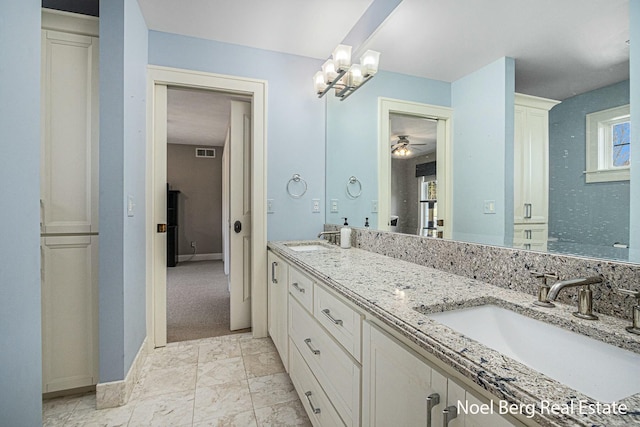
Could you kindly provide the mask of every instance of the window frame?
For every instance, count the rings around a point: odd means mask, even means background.
[[[625,105],[592,113],[586,115],[586,165],[585,178],[587,183],[601,182],[620,181],[630,180],[630,166],[613,166],[612,156],[613,152],[612,129],[614,125],[624,122],[630,119],[630,105]]]

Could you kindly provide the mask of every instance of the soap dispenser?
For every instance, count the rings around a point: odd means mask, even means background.
[[[344,224],[342,228],[340,230],[340,247],[346,249],[351,247],[351,230],[348,226],[347,218],[345,216],[344,220]]]

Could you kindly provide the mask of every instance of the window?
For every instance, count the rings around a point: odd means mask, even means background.
[[[585,115],[586,117],[586,183],[629,180],[630,150],[630,112],[629,105],[622,106]]]

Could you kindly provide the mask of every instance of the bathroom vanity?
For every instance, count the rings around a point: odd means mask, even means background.
[[[612,362],[612,369],[597,378],[597,372],[582,372],[580,376],[610,383],[595,386],[603,394],[595,398],[554,378],[555,373],[545,374],[502,352],[430,317],[460,309],[493,306],[529,321],[542,321],[542,336],[549,336],[546,327],[560,329],[571,336],[591,337],[614,353],[631,358],[631,368],[636,365],[634,357],[640,358],[640,337],[626,332],[627,320],[600,314],[597,322],[572,317],[575,307],[563,303],[551,308],[535,307],[533,295],[505,288],[361,249],[342,249],[316,240],[300,242],[270,242],[268,246],[269,331],[302,402],[313,424],[325,426],[490,426],[529,425],[562,426],[589,425],[626,426],[640,423],[640,385],[635,374]],[[564,338],[550,338],[539,351],[553,355],[555,351],[565,355]],[[510,340],[522,344],[534,343],[535,337],[528,337],[529,325]],[[559,368],[578,366],[578,362],[557,357]],[[615,397],[616,402],[595,400],[603,397]],[[519,321],[507,321],[515,328]],[[588,343],[582,354],[592,348]],[[613,378],[621,370],[619,379]]]

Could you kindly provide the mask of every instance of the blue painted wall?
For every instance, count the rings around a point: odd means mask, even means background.
[[[41,6],[38,0],[4,2],[0,19],[0,50],[3,56],[0,66],[0,128],[2,132],[0,163],[0,180],[4,202],[0,211],[0,221],[4,224],[0,246],[0,322],[2,332],[0,336],[0,425],[26,427],[42,425],[41,311],[39,203],[40,195],[40,46]]]
[[[631,222],[630,229],[630,260],[636,262],[640,262],[640,219],[640,175],[640,157],[639,153],[640,139],[640,1],[636,0],[630,0],[630,78],[631,108],[631,125],[632,151],[631,155],[630,218],[635,219]]]
[[[629,181],[586,183],[584,172],[586,165],[586,114],[629,104],[629,81],[625,81],[566,99],[549,111],[549,235],[562,241],[595,245],[612,246],[613,242],[628,243],[629,233]]]
[[[100,253],[99,279],[100,287],[100,382],[123,380],[146,335],[145,310],[145,216],[144,207],[146,92],[147,29],[136,0],[116,0],[100,3]],[[128,218],[126,208],[128,195],[133,196],[136,207],[134,216]]]
[[[327,223],[342,224],[341,217],[348,217],[350,226],[363,227],[367,216],[372,227],[376,227],[378,223],[377,214],[371,212],[371,202],[378,199],[378,97],[385,97],[448,107],[451,105],[451,87],[449,83],[380,70],[376,76],[346,100],[341,102],[331,92],[327,94],[327,126],[326,130],[327,148],[327,171],[326,176],[327,200],[338,199],[339,213],[330,213],[330,206],[326,206]],[[346,185],[350,176],[356,176],[362,184],[362,195],[356,199],[349,198],[346,192]],[[357,191],[357,187],[353,187],[353,191]]]
[[[318,100],[313,90],[312,77],[322,64],[319,60],[201,39],[154,31],[149,32],[149,64],[194,70],[266,80],[268,84],[267,153],[267,199],[273,199],[274,213],[267,216],[268,240],[303,239],[314,237],[324,225],[324,214],[312,212],[312,199],[325,200],[324,173],[325,167],[324,100]],[[295,172],[299,174],[307,181],[308,189],[305,196],[296,200],[286,194],[286,184]]]
[[[514,60],[510,58],[502,58],[452,83],[452,105],[454,109],[453,180],[453,239],[471,242],[500,245],[511,242],[509,237],[513,222],[513,121],[515,81],[515,69]],[[484,200],[495,200],[496,214],[483,214]]]

